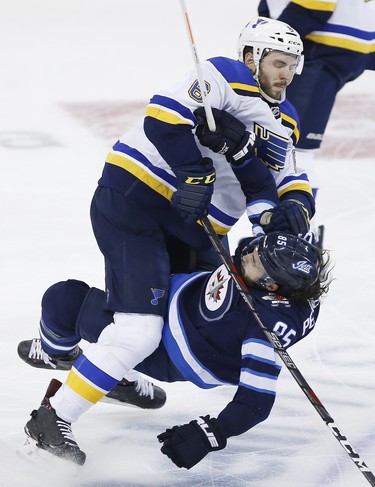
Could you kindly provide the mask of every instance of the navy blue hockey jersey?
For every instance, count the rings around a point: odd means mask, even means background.
[[[237,388],[232,401],[220,412],[218,419],[227,437],[239,435],[268,417],[275,399],[277,379],[282,366],[282,362],[253,316],[247,305],[237,290],[224,265],[211,274],[207,273],[181,274],[172,277],[171,282],[169,316],[163,330],[163,343],[171,359],[181,375],[201,388],[210,388],[222,385],[233,385]],[[293,303],[272,293],[252,289],[251,294],[260,317],[266,326],[278,335],[283,345],[287,348],[307,335],[314,327],[319,311],[319,302],[310,300],[303,303]]]

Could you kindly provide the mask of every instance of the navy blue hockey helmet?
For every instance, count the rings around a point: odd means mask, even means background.
[[[279,287],[279,291],[284,292],[296,291],[307,288],[315,283],[318,279],[322,263],[320,251],[313,245],[304,239],[296,236],[280,232],[273,232],[258,239],[247,239],[247,244],[243,241],[244,245],[240,245],[240,254],[241,256],[252,251],[257,245],[258,254],[264,268],[268,275]]]

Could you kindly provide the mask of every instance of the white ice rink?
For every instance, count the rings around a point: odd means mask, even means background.
[[[168,397],[166,406],[153,412],[98,403],[73,428],[80,447],[87,453],[87,464],[74,473],[67,464],[41,470],[18,459],[15,451],[24,438],[23,428],[32,409],[37,408],[52,375],[63,381],[67,373],[33,369],[19,360],[16,350],[18,341],[36,336],[40,310],[40,299],[45,289],[55,281],[78,277],[96,287],[103,287],[103,262],[90,227],[89,204],[110,145],[141,116],[147,101],[158,89],[179,79],[184,72],[194,67],[178,0],[13,0],[2,3],[0,10],[0,143],[1,182],[0,201],[0,289],[1,303],[0,366],[0,487],[144,487],[359,487],[369,485],[286,370],[281,373],[275,406],[269,419],[240,437],[230,439],[226,450],[210,455],[190,471],[178,469],[160,452],[156,436],[166,428],[208,413],[215,417],[231,398],[235,388],[203,391],[190,384],[164,384]],[[343,89],[328,128],[319,163],[321,187],[318,203],[320,221],[326,225],[325,246],[332,250],[336,278],[325,301],[314,333],[289,351],[292,358],[351,443],[375,473],[375,326],[374,311],[375,237],[374,158],[375,146],[375,73],[367,73]],[[201,59],[216,55],[235,56],[238,33],[256,11],[257,0],[186,0]],[[234,230],[231,243],[248,231],[243,221]]]

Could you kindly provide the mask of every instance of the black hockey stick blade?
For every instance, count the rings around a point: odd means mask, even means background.
[[[268,329],[262,321],[255,308],[254,303],[246,285],[215,231],[207,216],[201,218],[201,223],[213,246],[218,253],[220,258],[227,269],[233,280],[238,291],[250,309],[254,317],[279,356],[300,387],[315,409],[352,460],[370,484],[375,487],[375,476],[350,443],[347,438],[341,431],[303,376],[288,353],[279,340],[276,334]]]

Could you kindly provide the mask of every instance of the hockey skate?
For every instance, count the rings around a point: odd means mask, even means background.
[[[101,401],[119,405],[133,406],[145,409],[159,409],[166,403],[166,394],[163,389],[153,384],[147,380],[137,372],[131,371],[127,377],[122,379]],[[67,355],[56,358],[50,356],[43,350],[40,338],[35,338],[30,340],[21,341],[18,346],[18,354],[21,359],[33,367],[42,368],[52,370],[69,370],[82,351],[78,346],[71,352]]]
[[[109,392],[100,401],[115,404],[121,404],[127,406],[133,406],[145,409],[159,409],[166,403],[166,394],[164,390],[150,382],[138,373],[136,373],[137,379],[133,381],[130,381],[124,378]]]
[[[35,339],[22,341],[18,345],[18,354],[21,359],[33,367],[42,368],[52,370],[69,370],[76,359],[81,355],[82,351],[77,345],[70,353],[55,358],[48,355],[43,349],[39,338],[33,338]]]
[[[71,428],[71,424],[63,420],[57,416],[56,412],[52,407],[49,400],[57,391],[62,385],[60,381],[52,378],[46,393],[38,410],[33,410],[31,414],[31,418],[27,423],[24,429],[29,441],[36,444],[36,447],[62,459],[67,460],[79,465],[83,465],[86,459],[86,455],[78,446],[76,442]]]

